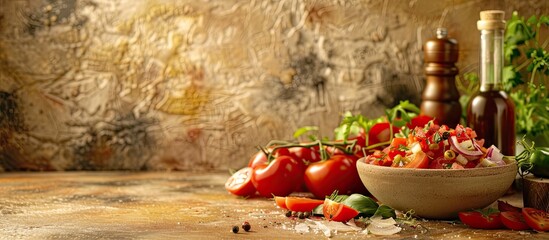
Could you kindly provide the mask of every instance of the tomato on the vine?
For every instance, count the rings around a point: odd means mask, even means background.
[[[330,159],[310,164],[305,171],[304,180],[308,190],[317,198],[322,199],[331,194],[336,190],[338,190],[340,194],[348,194],[356,192],[367,192],[359,177],[356,167],[356,157],[352,155],[333,155]]]
[[[395,135],[394,134],[399,132],[400,130],[399,128],[387,122],[384,122],[380,123],[376,123],[376,124],[372,126],[368,133],[368,145],[371,145],[379,143],[386,142],[390,140],[392,136],[391,134]],[[391,131],[390,126],[392,126],[392,134]]]
[[[525,221],[530,227],[538,231],[549,231],[549,212],[544,211],[532,208],[523,208],[522,211]]]
[[[278,196],[286,196],[293,192],[296,188],[302,184],[303,180],[303,165],[289,156],[279,156],[269,163],[266,163],[256,166],[253,171],[252,178],[252,182],[260,196],[271,198],[273,195]]]
[[[250,196],[255,194],[256,190],[251,180],[253,168],[245,167],[234,173],[226,182],[225,185],[226,190],[231,193],[238,196]]]

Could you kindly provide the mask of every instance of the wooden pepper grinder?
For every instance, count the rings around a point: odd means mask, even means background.
[[[422,96],[422,101],[420,108],[422,114],[433,117],[438,120],[438,123],[447,125],[453,129],[460,121],[462,112],[462,108],[459,102],[459,93],[455,84],[455,77],[458,73],[458,69],[455,64],[458,59],[458,44],[456,40],[447,37],[447,30],[444,28],[438,28],[436,34],[436,38],[428,40],[423,46],[426,78],[426,84]]]

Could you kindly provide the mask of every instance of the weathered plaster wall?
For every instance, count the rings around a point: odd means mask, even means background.
[[[440,25],[449,28],[449,34],[460,42],[460,68],[462,72],[475,70],[478,49],[476,23],[479,11],[491,8],[504,9],[509,15],[514,9],[525,15],[549,12],[547,1],[488,1],[460,0],[448,1],[298,0],[225,0],[221,1],[193,0],[182,1],[154,0],[0,0],[0,170],[170,169],[213,169],[236,168],[243,166],[255,150],[254,146],[266,144],[270,139],[289,139],[296,128],[307,125],[319,125],[323,134],[329,136],[345,110],[373,117],[380,115],[383,109],[406,99],[418,104],[423,82],[421,46]]]

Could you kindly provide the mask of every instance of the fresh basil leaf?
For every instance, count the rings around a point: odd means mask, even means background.
[[[361,194],[352,194],[342,202],[344,204],[358,211],[362,214],[366,216],[373,216],[377,210],[379,206],[374,200],[368,197]]]
[[[381,204],[383,205],[380,205],[374,214],[374,216],[380,216],[383,218],[387,218],[391,217],[396,218],[396,214],[395,210],[388,206]]]

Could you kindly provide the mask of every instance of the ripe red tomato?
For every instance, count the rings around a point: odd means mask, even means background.
[[[252,173],[252,182],[260,196],[271,198],[273,195],[278,196],[286,196],[293,192],[295,189],[303,183],[303,171],[301,163],[288,156],[279,156],[268,164],[266,163],[255,167]]]
[[[252,174],[252,169],[248,167],[245,167],[234,173],[226,182],[225,185],[226,190],[235,195],[240,196],[250,196],[255,194],[256,190],[251,180]]]
[[[356,210],[350,207],[340,203],[331,200],[327,198],[324,201],[323,207],[323,211],[324,217],[328,220],[342,222],[346,222],[355,217],[360,213]]]
[[[256,166],[264,164],[268,162],[267,157],[267,156],[263,151],[259,150],[256,154],[253,155],[249,161],[248,166],[248,167],[253,168],[257,167]]]
[[[365,189],[359,177],[356,167],[356,157],[352,155],[333,155],[330,159],[323,161],[310,164],[305,171],[304,181],[307,188],[316,198],[323,199],[331,194],[336,190],[338,190],[340,194],[349,194],[360,191],[364,192]]]
[[[303,147],[290,147],[292,148],[288,148],[290,156],[297,160],[305,165],[307,165],[311,163],[320,161],[321,157],[319,152],[311,148]]]
[[[308,198],[298,197],[286,197],[285,200],[285,204],[288,210],[299,212],[310,212],[318,206],[324,203],[324,201],[322,200]]]
[[[371,145],[383,142],[386,142],[390,140],[392,136],[391,135],[390,127],[391,125],[387,122],[381,122],[383,123],[378,123],[372,126],[368,133],[368,145]],[[398,133],[401,130],[397,127],[392,125],[393,130],[392,134]]]
[[[500,214],[501,213],[497,212],[486,215],[478,211],[469,211],[465,212],[459,212],[458,214],[459,218],[464,224],[469,226],[473,228],[484,229],[500,229],[504,227],[501,221]]]
[[[505,212],[500,212],[501,221],[505,227],[506,227],[513,230],[526,230],[530,229],[529,225],[526,223],[524,217],[521,212],[509,211]]]
[[[548,212],[532,208],[523,208],[522,211],[525,221],[530,227],[538,231],[549,231],[549,214]]]

